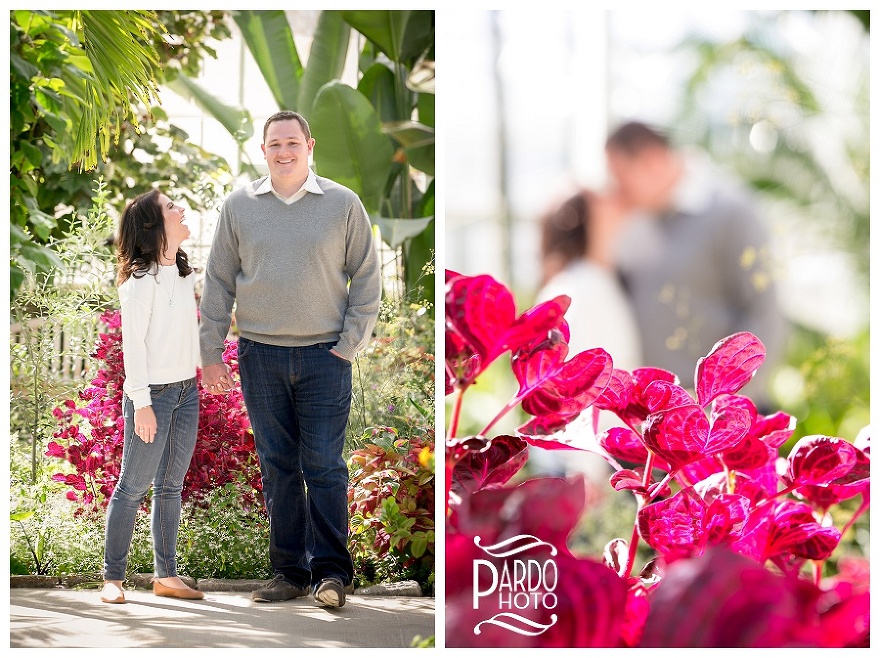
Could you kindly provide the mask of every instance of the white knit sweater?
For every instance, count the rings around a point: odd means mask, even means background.
[[[198,317],[194,291],[194,272],[184,278],[180,277],[176,265],[153,268],[152,273],[139,278],[131,277],[118,288],[121,306],[123,349],[125,376],[123,388],[137,409],[151,404],[149,385],[171,383],[195,377],[199,361]]]

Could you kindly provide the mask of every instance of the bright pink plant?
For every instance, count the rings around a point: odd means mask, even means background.
[[[560,297],[517,315],[512,293],[489,276],[470,277],[446,271],[447,394],[455,394],[446,443],[447,517],[447,640],[448,646],[593,647],[678,646],[867,646],[869,600],[866,568],[822,579],[823,570],[843,534],[869,506],[870,449],[866,438],[857,446],[836,437],[804,436],[784,459],[778,452],[794,432],[795,419],[782,412],[763,417],[742,390],[765,360],[764,345],[746,331],[722,339],[696,365],[694,395],[680,386],[676,375],[654,367],[629,372],[613,368],[610,356],[598,347],[568,358],[567,297]],[[529,444],[549,449],[575,448],[557,432],[592,406],[594,430],[599,409],[615,413],[622,424],[599,434],[597,451],[615,470],[609,481],[616,491],[632,491],[638,505],[631,538],[609,540],[602,561],[572,555],[565,543],[586,507],[583,484],[536,477],[512,487],[507,484],[527,462]],[[510,554],[487,556],[485,546],[499,547],[529,536],[556,548],[557,584],[529,591],[536,601],[557,594],[551,624],[546,610],[514,606],[502,597],[496,607],[478,608],[476,594],[492,585],[476,567],[501,574]],[[464,393],[489,363],[508,351],[520,390],[476,436],[456,436]],[[515,436],[489,434],[496,421],[519,405],[532,418],[518,428]],[[864,502],[841,531],[831,523],[830,507],[859,494]],[[636,573],[637,546],[643,539],[657,556]]]
[[[108,330],[101,334],[92,356],[103,363],[90,386],[80,393],[81,407],[73,400],[67,400],[53,411],[59,425],[45,455],[69,461],[76,473],[57,473],[53,479],[71,486],[67,498],[80,504],[80,512],[106,506],[118,480],[122,454],[124,423],[122,413],[124,370],[122,354],[121,321],[119,311],[102,314],[101,321]],[[200,409],[198,438],[190,467],[185,478],[182,499],[200,503],[213,489],[232,483],[238,488],[242,504],[246,506],[257,504],[262,485],[252,432],[240,392],[236,389],[225,395],[209,395],[199,386]],[[223,358],[236,376],[238,368],[236,342],[227,341]]]

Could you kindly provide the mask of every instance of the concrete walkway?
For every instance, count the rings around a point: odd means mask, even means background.
[[[380,647],[399,648],[411,647],[415,638],[426,639],[435,635],[435,599],[426,597],[348,595],[345,605],[337,610],[320,607],[309,597],[277,603],[254,603],[247,592],[205,590],[205,600],[188,601],[155,596],[149,589],[126,590],[127,604],[112,605],[99,602],[98,590],[11,588],[10,593],[10,648],[130,647],[147,648],[242,648]]]

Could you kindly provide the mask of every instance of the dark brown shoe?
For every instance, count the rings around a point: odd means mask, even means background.
[[[290,582],[281,574],[278,574],[264,586],[252,592],[252,600],[259,602],[272,602],[283,601],[306,596],[309,592],[308,587],[299,587]]]

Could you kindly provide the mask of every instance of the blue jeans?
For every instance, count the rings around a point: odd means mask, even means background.
[[[301,588],[315,584],[327,577],[337,577],[346,585],[353,580],[353,565],[348,549],[348,468],[342,455],[351,401],[351,363],[330,353],[331,343],[302,347],[280,347],[239,338],[238,355],[243,395],[253,431],[262,475],[263,495],[270,521],[269,557],[274,571]]]
[[[134,432],[134,410],[132,401],[125,395],[123,400],[124,440],[121,472],[107,509],[104,560],[104,580],[124,580],[136,515],[152,482],[153,487],[151,519],[155,574],[158,578],[177,576],[176,548],[181,509],[181,494],[185,475],[189,467],[197,438],[199,402],[196,380],[192,378],[179,382],[150,386],[152,405],[157,421],[156,436],[151,444],[144,443]]]

